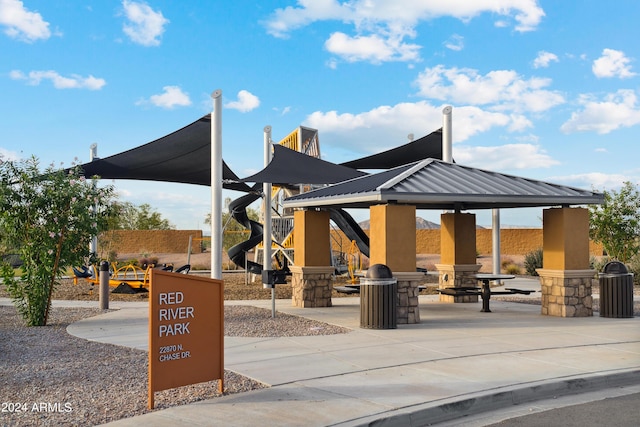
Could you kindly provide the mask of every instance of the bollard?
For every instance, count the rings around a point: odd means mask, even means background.
[[[109,279],[110,281],[109,272],[109,264],[107,261],[103,261],[100,263],[99,282],[99,303],[100,309],[105,310],[109,308]]]

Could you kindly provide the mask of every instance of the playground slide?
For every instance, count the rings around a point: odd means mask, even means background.
[[[251,261],[246,260],[246,252],[258,245],[263,239],[263,225],[248,218],[246,207],[261,197],[260,194],[249,193],[231,202],[229,206],[229,210],[232,216],[237,222],[241,224],[250,231],[249,239],[231,247],[228,251],[229,258],[237,265],[244,268],[246,264],[248,271],[254,274],[261,274],[262,270],[262,265]]]
[[[352,216],[349,213],[342,209],[331,208],[329,210],[331,219],[345,234],[348,239],[355,241],[361,253],[367,257],[369,257],[369,238]]]

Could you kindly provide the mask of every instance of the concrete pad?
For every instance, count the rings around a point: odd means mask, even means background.
[[[161,426],[178,424],[200,426],[215,424],[240,426],[269,425],[289,426],[362,425],[373,422],[389,425],[424,425],[541,398],[624,384],[640,384],[640,319],[578,318],[560,318],[540,315],[540,306],[491,300],[492,313],[480,313],[481,304],[445,304],[421,295],[420,302],[421,324],[398,325],[397,329],[375,330],[359,328],[359,298],[335,298],[334,307],[306,309],[291,307],[289,300],[276,300],[277,311],[351,328],[350,333],[325,336],[269,338],[225,337],[225,368],[272,385],[270,388],[167,409],[113,423],[119,426],[149,424]],[[147,307],[123,307],[117,310],[69,326],[69,332],[93,340],[146,349],[147,330]],[[271,301],[235,301],[226,303],[271,308]]]

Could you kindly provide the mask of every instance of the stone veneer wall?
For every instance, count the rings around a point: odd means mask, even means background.
[[[397,272],[392,274],[397,280],[397,292],[398,296],[397,303],[397,324],[411,324],[420,323],[419,300],[418,301],[419,292],[419,288],[423,275],[422,273],[404,272]]]
[[[442,289],[450,287],[478,287],[478,281],[474,276],[480,269],[482,265],[453,265],[437,264],[436,267],[439,273],[439,283],[438,288]],[[455,303],[471,303],[478,302],[478,295],[469,295],[457,296],[440,294],[439,299],[440,302]]]
[[[598,284],[598,279],[595,279],[595,270],[559,270],[537,269],[540,276],[541,290],[542,294],[541,299],[541,314],[546,315],[562,317],[589,317],[593,315],[593,307],[592,288]]]
[[[291,266],[292,278],[292,306],[303,308],[320,307],[332,307],[332,302],[331,298],[333,287],[333,279],[332,275],[334,271],[333,267],[307,267]]]

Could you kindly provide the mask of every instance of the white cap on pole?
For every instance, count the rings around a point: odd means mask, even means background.
[[[443,110],[443,126],[442,151],[443,161],[450,163],[454,162],[453,161],[452,154],[452,106],[446,106]]]
[[[222,280],[222,187],[223,171],[222,148],[222,91],[219,89],[210,94],[213,100],[213,110],[211,114],[211,234],[211,278]]]

